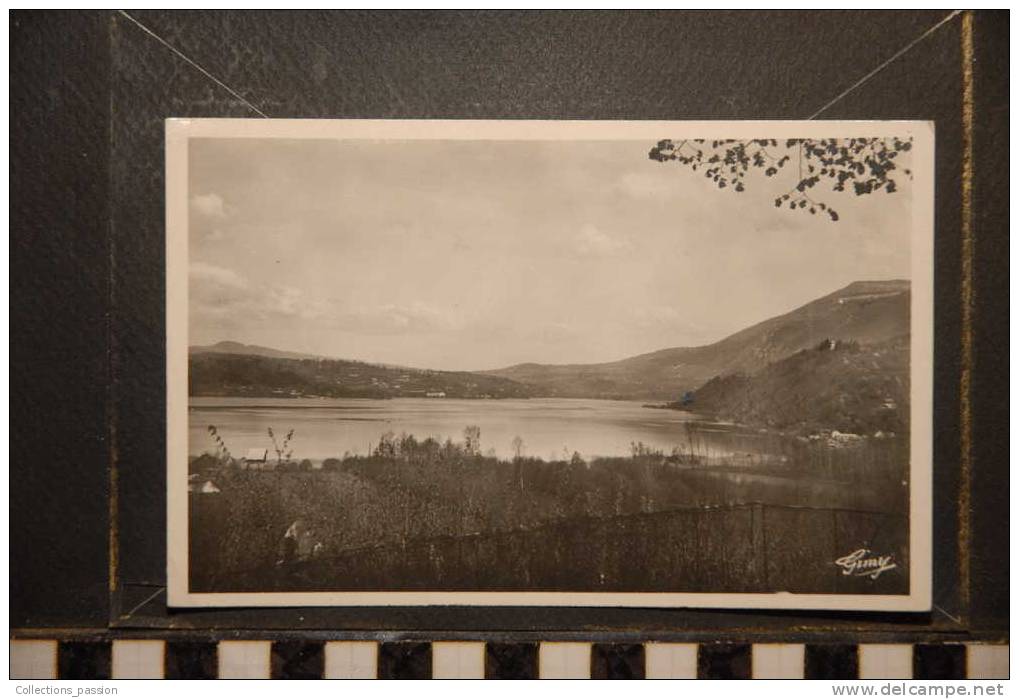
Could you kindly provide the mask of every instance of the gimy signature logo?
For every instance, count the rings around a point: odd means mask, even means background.
[[[861,548],[836,560],[834,564],[842,568],[842,574],[857,577],[868,577],[874,581],[883,573],[897,568],[897,564],[893,562],[893,555],[874,555],[869,549]]]

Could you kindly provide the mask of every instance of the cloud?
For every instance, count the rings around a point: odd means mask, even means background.
[[[632,309],[632,318],[637,324],[645,326],[656,326],[664,324],[675,324],[683,321],[683,316],[676,308],[665,306],[643,306]]]
[[[215,318],[232,316],[236,319],[251,318],[266,320],[274,318],[295,318],[305,320],[319,319],[327,314],[327,305],[320,300],[309,298],[300,289],[279,285],[256,285],[234,270],[202,262],[192,262],[189,269],[190,285],[190,307],[193,314]]]
[[[245,278],[233,270],[201,262],[192,262],[189,267],[189,276],[193,286],[197,284],[201,287],[214,287],[238,289],[248,288],[248,283]]]
[[[311,320],[321,319],[328,314],[328,306],[323,301],[307,297],[302,290],[287,286],[274,286],[266,289],[257,301],[264,316],[278,316]]]
[[[226,218],[227,214],[227,207],[222,197],[214,193],[207,193],[209,194],[195,195],[191,197],[191,205],[193,210],[204,216],[211,218]]]
[[[536,327],[532,334],[541,341],[553,343],[572,340],[578,337],[579,334],[577,328],[568,323],[560,321],[553,321]]]
[[[666,168],[661,168],[661,172],[656,173],[646,172],[627,172],[620,177],[617,184],[618,189],[632,198],[643,199],[676,196],[677,192],[675,177],[675,173]]]
[[[197,261],[190,264],[190,310],[192,315],[218,324],[231,325],[244,321],[271,322],[289,319],[316,322],[338,330],[378,335],[458,331],[464,327],[464,321],[454,309],[439,308],[416,301],[409,304],[392,303],[355,307],[314,297],[293,286],[274,284],[253,283],[235,270]]]
[[[645,339],[653,338],[648,347],[653,348],[658,347],[697,346],[718,340],[736,329],[722,319],[714,317],[707,317],[698,303],[692,303],[689,308],[682,309],[675,306],[648,304],[644,305],[635,305],[628,309],[626,314],[616,316],[619,335]]]
[[[463,319],[452,309],[438,308],[419,302],[408,304],[385,304],[355,309],[349,309],[330,315],[330,322],[342,330],[370,334],[392,334],[412,332],[426,332],[455,331],[463,328]]]
[[[582,256],[593,257],[607,257],[616,256],[632,250],[633,246],[628,238],[618,235],[612,235],[601,230],[591,224],[585,224],[579,233],[574,236],[574,250]]]
[[[233,270],[201,262],[193,262],[189,269],[189,304],[191,313],[197,316],[219,319],[235,314],[250,303],[252,290],[247,280]]]

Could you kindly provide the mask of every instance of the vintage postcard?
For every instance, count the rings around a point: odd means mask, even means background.
[[[167,121],[168,577],[171,606],[334,605],[530,605],[921,610],[930,609],[934,131],[924,122],[701,122],[206,120]]]

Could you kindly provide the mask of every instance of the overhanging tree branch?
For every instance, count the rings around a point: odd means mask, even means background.
[[[721,189],[731,188],[737,192],[745,192],[747,175],[759,170],[768,178],[777,176],[789,162],[795,148],[799,170],[794,186],[774,200],[776,208],[787,204],[790,209],[825,214],[835,223],[840,216],[829,204],[809,196],[807,192],[823,184],[838,193],[850,188],[858,196],[882,192],[889,194],[898,191],[898,177],[911,177],[911,170],[896,165],[897,156],[912,149],[912,139],[884,138],[852,138],[848,139],[758,139],[748,141],[685,139],[677,142],[667,139],[658,142],[649,152],[649,158],[659,162],[675,161],[703,174]],[[785,149],[784,155],[776,156],[769,150]]]

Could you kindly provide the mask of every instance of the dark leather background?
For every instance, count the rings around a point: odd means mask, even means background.
[[[1008,634],[1008,14],[975,14],[975,275],[973,449],[969,538],[959,536],[960,428],[962,67],[958,16],[821,115],[826,119],[928,119],[936,121],[935,605],[932,615],[564,609],[348,609],[167,612],[158,592],[165,580],[163,120],[168,117],[259,116],[121,14],[12,12],[11,17],[11,628],[56,627],[78,628],[311,629],[397,635],[492,632],[660,637],[965,638]],[[136,12],[130,14],[271,117],[673,119],[805,118],[940,20],[947,12],[316,13],[312,12]]]

